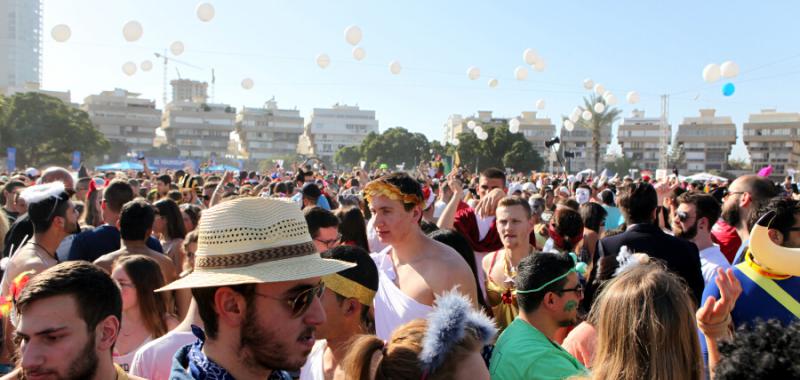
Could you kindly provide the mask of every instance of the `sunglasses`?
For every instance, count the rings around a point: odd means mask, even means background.
[[[677,211],[676,214],[677,219],[682,222],[685,222],[690,219],[690,215],[687,213],[683,211]]]
[[[313,287],[307,289],[301,292],[294,297],[290,299],[277,298],[272,296],[258,293],[255,293],[255,295],[279,301],[283,301],[288,305],[292,312],[292,318],[296,318],[304,315],[311,305],[315,298],[321,298],[324,293],[325,287],[325,283],[321,282]]]

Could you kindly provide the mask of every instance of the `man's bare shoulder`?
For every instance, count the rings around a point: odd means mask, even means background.
[[[119,250],[103,255],[96,259],[93,263],[98,266],[110,273],[112,268],[112,266],[115,260],[123,255],[127,252],[123,249],[119,249]]]

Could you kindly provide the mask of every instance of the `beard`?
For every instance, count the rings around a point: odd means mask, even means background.
[[[675,225],[673,227],[674,232],[674,236],[683,239],[688,240],[692,240],[697,234],[697,223],[694,223],[689,229],[685,230],[681,229],[679,226]]]
[[[98,357],[95,348],[95,335],[93,331],[89,336],[89,340],[79,354],[77,354],[66,375],[55,373],[57,379],[62,380],[77,380],[90,379],[94,377],[96,373],[98,365]],[[21,379],[29,379],[28,372],[24,368],[21,372]],[[34,372],[49,372],[54,370],[46,368],[37,368]],[[17,366],[20,367],[20,359],[17,359]],[[16,357],[21,358],[21,353],[18,352]]]
[[[728,225],[738,229],[741,224],[741,210],[738,203],[730,203],[729,207],[723,207],[721,217]]]
[[[274,333],[265,329],[259,325],[256,316],[255,308],[248,307],[247,315],[241,330],[240,347],[239,351],[245,365],[252,368],[260,368],[272,370],[282,370],[297,371],[305,364],[308,353],[305,354],[300,361],[292,362],[287,351],[287,347],[282,343],[278,342]],[[301,336],[312,334],[316,329],[312,327],[308,327]]]

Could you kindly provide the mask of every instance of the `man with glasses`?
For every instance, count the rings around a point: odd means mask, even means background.
[[[297,371],[303,366],[315,343],[315,329],[327,320],[320,298],[325,289],[321,277],[353,267],[353,263],[321,258],[310,237],[303,214],[294,204],[278,200],[252,197],[236,199],[222,203],[206,211],[198,227],[199,241],[194,272],[158,290],[191,289],[205,330],[193,329],[199,341],[181,348],[175,355],[170,379],[256,379],[289,380],[288,371]]]
[[[553,379],[561,379],[586,373],[586,369],[577,360],[553,340],[559,328],[572,326],[577,323],[577,310],[582,297],[583,288],[580,284],[573,257],[567,254],[538,252],[525,257],[519,264],[516,280],[516,295],[520,313],[498,338],[490,361],[490,372],[492,380]]]
[[[750,230],[758,218],[758,210],[765,206],[771,198],[778,195],[778,189],[768,178],[755,175],[748,175],[737,178],[728,188],[728,192],[723,198],[723,202],[721,218],[729,225],[735,228],[742,242],[732,263],[734,265],[742,261],[744,252],[748,246],[749,234]]]
[[[304,209],[304,214],[308,227],[310,233],[316,247],[319,252],[323,252],[333,248],[339,245],[342,235],[338,232],[339,220],[332,212],[319,207],[312,207]]]
[[[699,251],[701,268],[706,288],[713,279],[718,268],[725,269],[730,268],[730,264],[722,253],[719,246],[713,243],[711,229],[719,217],[721,210],[720,205],[712,195],[698,192],[686,192],[678,197],[675,218],[672,222],[672,231],[676,237],[690,241],[696,245]]]

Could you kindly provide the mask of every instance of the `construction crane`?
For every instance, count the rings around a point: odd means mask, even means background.
[[[668,169],[670,155],[669,152],[669,148],[671,140],[671,132],[668,119],[669,115],[669,95],[661,95],[661,113],[659,131],[659,160],[658,169]]]
[[[167,56],[167,52],[165,48],[163,55],[159,53],[154,53],[155,56],[163,61],[163,71],[162,94],[162,100],[163,104],[162,107],[166,107],[167,101],[167,89],[168,79],[167,75],[168,69],[168,63],[171,61],[177,64],[180,64],[188,67],[197,69],[204,70],[204,68],[173,58]],[[178,71],[178,75],[180,78],[180,74]],[[212,81],[213,84],[213,78]]]

